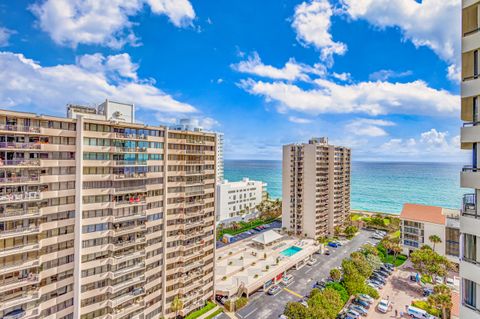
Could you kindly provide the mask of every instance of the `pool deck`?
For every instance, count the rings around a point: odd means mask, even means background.
[[[216,294],[224,296],[231,296],[238,292],[240,287],[242,287],[242,291],[248,295],[261,288],[264,288],[266,283],[272,280],[275,281],[279,275],[294,267],[300,268],[309,258],[321,248],[313,239],[301,239],[286,236],[277,242],[264,249],[254,245],[251,239],[247,239],[231,244],[216,251],[215,271],[215,286]],[[280,253],[292,246],[296,246],[302,249],[291,256],[285,256]]]

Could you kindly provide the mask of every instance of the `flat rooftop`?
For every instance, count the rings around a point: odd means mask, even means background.
[[[311,239],[300,239],[290,236],[285,236],[265,248],[254,242],[254,236],[219,249],[216,251],[215,272],[215,284],[216,294],[227,296],[235,295],[241,285],[247,290],[249,294],[261,288],[266,282],[293,267],[300,262],[307,259],[319,250],[321,246]],[[287,256],[281,252],[293,246],[297,247],[291,256]],[[281,233],[279,229],[274,230]]]

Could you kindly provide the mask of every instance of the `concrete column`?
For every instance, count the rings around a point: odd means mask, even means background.
[[[77,115],[76,128],[76,151],[75,155],[76,167],[75,196],[75,219],[74,250],[74,313],[74,318],[80,318],[81,314],[81,272],[82,240],[82,221],[83,199],[83,141],[84,119],[82,115]]]

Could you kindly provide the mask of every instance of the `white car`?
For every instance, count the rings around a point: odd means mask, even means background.
[[[314,258],[312,258],[307,261],[307,265],[312,266],[318,261]]]
[[[387,313],[389,309],[390,302],[388,300],[384,299],[381,299],[377,306],[377,310],[383,313]]]

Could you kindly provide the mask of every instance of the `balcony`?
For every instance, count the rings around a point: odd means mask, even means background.
[[[465,194],[463,197],[462,215],[465,215],[473,217],[478,218],[480,217],[477,213],[476,204],[476,198],[475,194]]]
[[[480,171],[477,167],[471,166],[464,166],[461,173],[460,186],[466,188],[480,189]]]
[[[119,264],[132,259],[140,258],[145,257],[145,253],[142,249],[141,251],[137,251],[133,253],[128,253],[117,255],[114,256],[114,264]]]
[[[138,198],[140,197],[134,198],[133,197],[128,200],[118,201],[113,202],[113,207],[116,208],[121,208],[127,206],[135,206],[146,205],[146,200],[143,198]]]
[[[117,249],[124,249],[131,246],[139,244],[142,244],[146,242],[146,238],[144,237],[138,237],[138,238],[133,240],[127,241],[120,241],[116,243],[114,243],[114,248]]]
[[[146,263],[142,262],[131,266],[120,269],[112,272],[113,274],[114,279],[136,271],[143,270],[144,270],[145,266],[145,264]]]
[[[122,133],[116,132],[114,136],[116,137],[114,138],[127,139],[140,139],[144,140],[147,139],[147,135],[143,134],[134,134]]]
[[[29,225],[31,226],[24,227],[20,227],[13,229],[5,230],[1,230],[0,233],[0,239],[8,238],[11,237],[15,237],[25,235],[29,235],[39,233],[39,227],[34,225]]]
[[[205,171],[203,170],[193,170],[191,171],[185,171],[185,175],[204,175],[205,173]]]
[[[9,272],[18,271],[24,269],[26,269],[39,266],[39,264],[40,264],[38,259],[31,259],[29,260],[23,260],[18,262],[14,262],[6,264],[0,265],[0,274]]]
[[[21,305],[30,302],[34,301],[39,299],[39,294],[37,293],[23,293],[25,294],[18,295],[8,300],[9,299],[1,300],[0,303],[0,311],[4,311],[6,309]]]
[[[146,186],[144,185],[140,185],[138,186],[119,187],[115,187],[114,190],[114,194],[129,193],[146,192]]]
[[[111,301],[112,307],[116,307],[122,304],[123,303],[141,296],[145,294],[143,288],[138,288],[136,289],[135,289],[131,292],[127,294],[123,294],[115,298],[111,299]]]
[[[123,227],[119,227],[116,229],[115,230],[115,236],[121,236],[129,233],[138,232],[146,230],[146,225],[129,225],[131,226]]]
[[[32,149],[37,150],[41,149],[41,144],[39,143],[31,143],[7,142],[0,142],[0,148],[3,149],[26,149],[24,150]]]
[[[39,181],[39,177],[37,176],[17,176],[15,177],[8,177],[0,178],[0,183],[3,184],[9,184],[24,183],[37,182]]]
[[[28,126],[16,125],[4,124],[0,124],[0,130],[5,131],[21,132],[34,133],[40,133],[40,127]]]
[[[118,216],[114,215],[113,218],[115,222],[119,222],[124,221],[135,219],[142,219],[146,218],[146,214],[145,210],[134,214]]]
[[[40,160],[38,159],[16,159],[4,160],[0,159],[0,167],[5,166],[16,166],[27,167],[34,166],[32,167],[40,166]]]
[[[144,282],[145,280],[145,276],[139,276],[141,277],[137,277],[133,278],[123,281],[120,282],[115,285],[109,287],[108,289],[110,292],[111,293],[115,293],[127,287],[136,285]]]
[[[201,150],[196,150],[189,149],[185,150],[185,152],[186,154],[201,155],[205,154],[205,151]]]
[[[31,208],[24,210],[25,209],[15,210],[8,210],[4,213],[0,213],[0,221],[12,220],[16,220],[18,219],[36,217],[40,215],[40,212],[38,207],[34,207],[36,208]]]
[[[145,147],[113,147],[114,152],[127,153],[143,152],[147,152],[147,148]]]
[[[3,281],[0,281],[0,286],[2,287],[2,291],[14,290],[15,289],[23,287],[27,285],[31,285],[39,283],[39,279],[38,275],[34,274],[33,274],[27,278],[15,278]]]
[[[36,200],[40,199],[40,192],[27,192],[23,193],[16,193],[4,195],[0,195],[0,203],[21,202],[23,201]]]
[[[39,244],[37,243],[31,243],[29,244],[16,246],[3,249],[0,249],[0,257],[4,257],[28,252],[36,250],[40,249],[39,248]]]
[[[114,174],[114,179],[117,180],[121,180],[138,179],[143,179],[147,177],[146,173],[134,173],[132,174]]]
[[[114,162],[114,166],[145,166],[147,165],[147,161],[135,160],[117,160]]]

